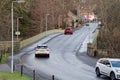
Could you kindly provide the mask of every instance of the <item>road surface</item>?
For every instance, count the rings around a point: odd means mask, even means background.
[[[30,46],[29,46],[20,52],[22,53],[26,52],[27,54],[22,57],[22,63],[26,65],[30,66],[36,70],[43,78],[40,79],[40,78],[36,80],[50,80],[50,76],[55,75],[56,80],[109,80],[105,77],[101,78],[97,78],[95,74],[94,67],[94,64],[92,64],[93,66],[92,66],[88,64],[92,63],[89,58],[86,57],[86,52],[77,54],[79,49],[87,37],[91,38],[90,37],[91,35],[97,27],[97,24],[95,23],[90,23],[90,26],[85,26],[81,28],[80,28],[73,33],[73,35],[66,35],[62,34],[48,41],[47,44],[50,49],[50,58],[46,59],[40,58],[35,58],[35,52],[34,48],[39,44],[43,43],[50,37],[54,35],[51,35],[43,39],[42,40],[35,43]]]

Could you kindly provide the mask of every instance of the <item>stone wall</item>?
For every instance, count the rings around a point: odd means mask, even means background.
[[[54,33],[63,33],[63,30],[59,29],[54,29],[56,30],[50,30],[46,32],[41,33],[28,39],[21,41],[16,42],[18,41],[14,41],[14,52],[18,52],[21,48],[23,48],[28,45],[46,36]],[[10,41],[0,41],[0,53],[1,51],[4,52],[2,51],[7,52],[11,52],[11,46],[12,42]]]
[[[97,46],[97,37],[99,33],[99,29],[96,29],[94,33],[94,38],[92,43],[88,43],[87,46],[87,52],[89,56],[98,57],[108,57],[109,56],[108,51],[109,50],[102,49],[98,49]]]
[[[108,57],[108,51],[103,49],[97,49],[92,46],[92,43],[88,43],[87,46],[88,44],[87,51],[88,55],[94,57]]]

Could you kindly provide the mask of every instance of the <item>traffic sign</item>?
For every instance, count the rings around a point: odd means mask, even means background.
[[[16,31],[15,33],[16,35],[20,35],[20,31]]]

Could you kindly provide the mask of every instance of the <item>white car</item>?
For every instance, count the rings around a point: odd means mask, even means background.
[[[111,80],[113,80],[120,79],[120,59],[110,58],[102,58],[97,61],[95,71],[97,76],[100,77],[100,75],[105,75],[109,77],[110,77]]]
[[[37,45],[35,52],[35,57],[49,57],[49,50],[47,45]]]

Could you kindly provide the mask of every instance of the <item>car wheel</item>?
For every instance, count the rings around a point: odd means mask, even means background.
[[[37,57],[36,53],[35,55],[35,59]]]
[[[50,57],[48,54],[48,59]]]
[[[110,74],[110,79],[112,80],[116,80],[115,75],[113,72]]]
[[[101,73],[100,75],[100,71],[99,68],[96,68],[96,73],[97,77],[100,77]]]

